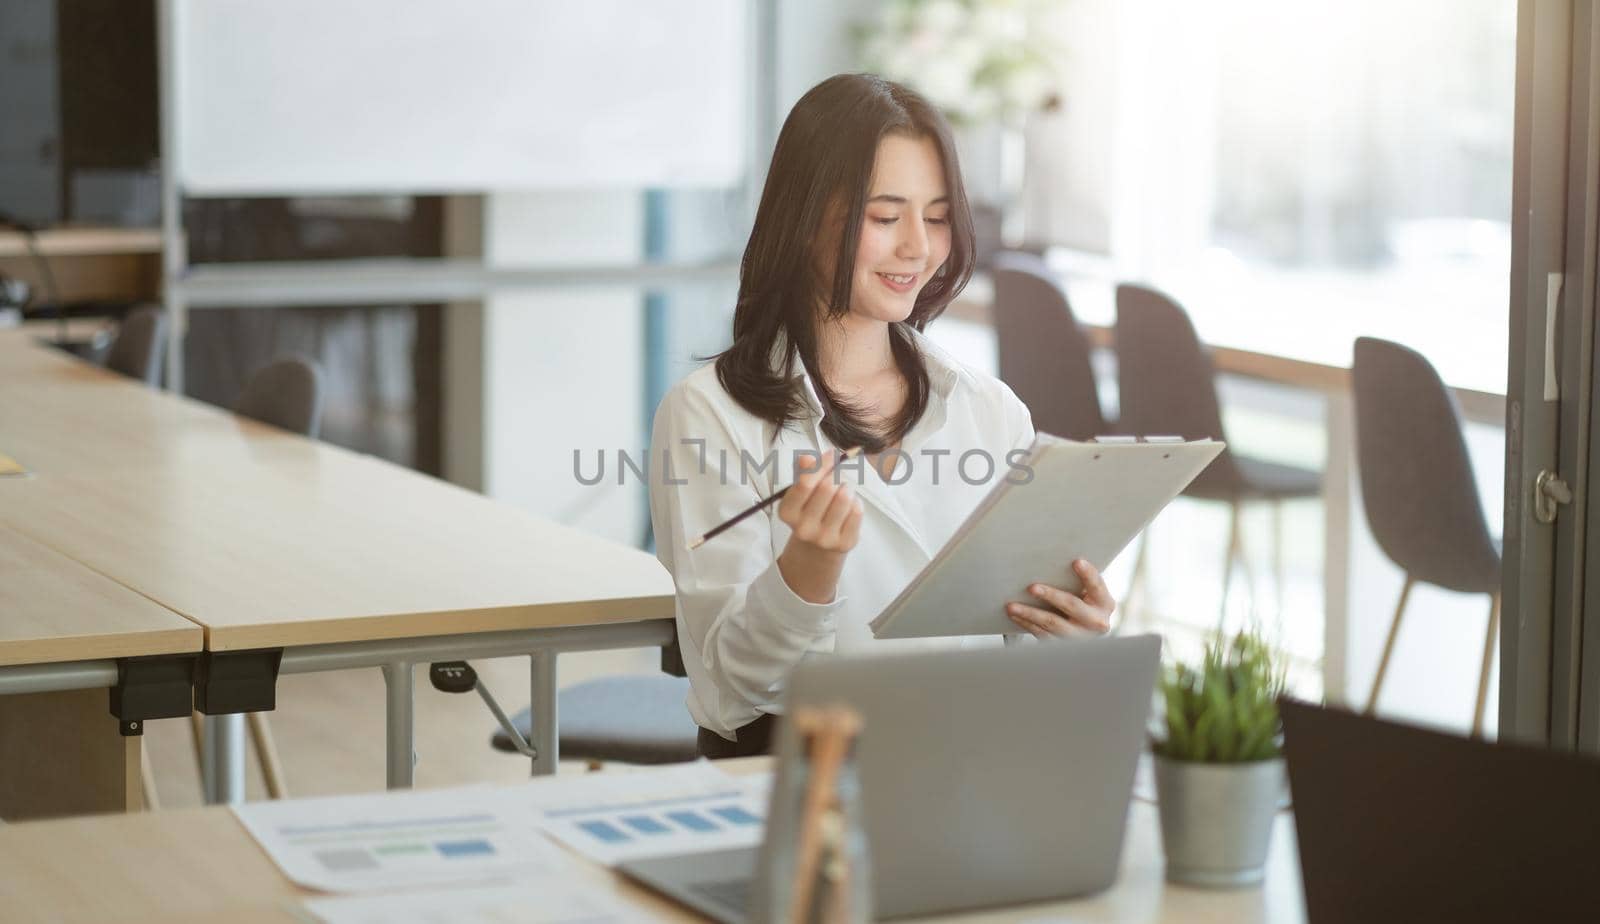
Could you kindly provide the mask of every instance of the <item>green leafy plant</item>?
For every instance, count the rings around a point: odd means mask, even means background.
[[[1274,652],[1255,630],[1241,632],[1228,641],[1208,641],[1200,665],[1173,663],[1164,668],[1159,684],[1165,710],[1165,737],[1153,741],[1154,753],[1170,760],[1213,763],[1240,763],[1275,758],[1280,752],[1281,723],[1276,701],[1284,686],[1284,668],[1275,664]]]

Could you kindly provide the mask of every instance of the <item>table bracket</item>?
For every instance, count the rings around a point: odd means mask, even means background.
[[[145,722],[152,719],[181,717],[189,715],[192,709],[193,686],[198,656],[193,654],[117,658],[117,683],[109,689],[109,712],[119,720],[119,731],[124,737],[142,735]]]
[[[194,708],[207,715],[270,711],[275,710],[275,689],[283,653],[281,648],[235,651],[205,652],[201,654],[195,678]]]

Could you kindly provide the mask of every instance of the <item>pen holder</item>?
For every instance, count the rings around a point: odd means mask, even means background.
[[[852,755],[861,726],[860,716],[848,707],[798,709],[786,720],[793,725],[799,740],[789,772],[777,774],[783,788],[779,795],[789,806],[786,815],[798,819],[793,840],[778,845],[768,870],[774,887],[767,895],[758,920],[779,924],[803,924],[871,921],[873,908],[870,858],[860,810],[860,783]]]

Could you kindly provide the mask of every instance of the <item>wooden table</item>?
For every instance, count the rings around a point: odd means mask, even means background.
[[[389,785],[409,786],[412,768],[411,694],[415,664],[438,660],[528,654],[533,660],[537,772],[554,771],[556,749],[555,664],[559,651],[660,645],[672,638],[673,586],[654,556],[540,519],[416,472],[247,421],[207,405],[147,389],[43,348],[18,331],[0,331],[0,449],[33,471],[32,477],[0,480],[0,523],[149,598],[200,627],[210,665],[232,663],[218,654],[282,650],[282,672],[380,666],[388,684]],[[218,799],[242,798],[242,724],[236,715],[213,722],[208,749]]]
[[[0,829],[0,908],[25,920],[45,919],[71,924],[109,920],[167,922],[237,921],[296,922],[298,902],[315,894],[288,881],[227,809],[211,807],[141,815],[35,822]],[[1292,924],[1305,918],[1292,819],[1280,814],[1274,832],[1263,886],[1237,890],[1203,890],[1165,884],[1156,808],[1136,800],[1131,807],[1119,881],[1107,892],[1074,901],[991,910],[939,919],[1021,924],[1053,919],[1083,924],[1177,922],[1188,924]],[[666,920],[694,921],[696,916],[601,867],[580,860],[578,869],[584,883],[614,895],[654,917]],[[769,766],[764,758],[738,768],[752,770]]]
[[[139,807],[140,736],[121,737],[104,688],[117,684],[116,664],[109,659],[198,653],[202,646],[202,629],[190,621],[16,531],[0,526],[0,688],[13,694],[0,699],[0,817],[22,818]]]
[[[88,300],[134,301],[160,298],[162,237],[160,228],[124,228],[85,226],[60,226],[39,231],[35,243],[38,253],[48,260],[56,291],[52,292],[41,273],[38,261],[23,234],[13,230],[0,230],[0,274],[20,278],[33,287],[39,300],[61,299],[68,302]]]

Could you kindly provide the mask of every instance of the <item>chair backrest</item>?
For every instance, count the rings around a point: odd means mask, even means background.
[[[1068,299],[1043,259],[1030,253],[1006,252],[996,256],[992,275],[994,288],[993,314],[998,338],[1000,376],[1030,409],[1036,430],[1071,439],[1084,440],[1110,432],[1101,407],[1091,361],[1091,346],[1070,308]]]
[[[322,373],[314,362],[299,357],[278,360],[259,370],[251,376],[234,407],[234,413],[313,438],[318,435],[323,401]]]
[[[1355,343],[1353,371],[1358,464],[1365,512],[1378,546],[1400,567],[1418,579],[1457,591],[1492,593],[1500,588],[1501,555],[1488,529],[1454,398],[1429,362],[1413,350],[1387,341],[1363,337]]]
[[[111,370],[153,386],[160,384],[166,345],[166,319],[163,310],[153,306],[142,306],[129,312],[121,323],[118,333],[106,357],[105,366]]]
[[[1188,439],[1212,439],[1225,440],[1212,360],[1201,344],[1186,313],[1175,301],[1155,289],[1124,283],[1116,291],[1117,316],[1115,333],[1120,405],[1120,429],[1131,435],[1178,435]],[[1224,451],[1184,492],[1209,496],[1235,496],[1244,484],[1230,451]]]

